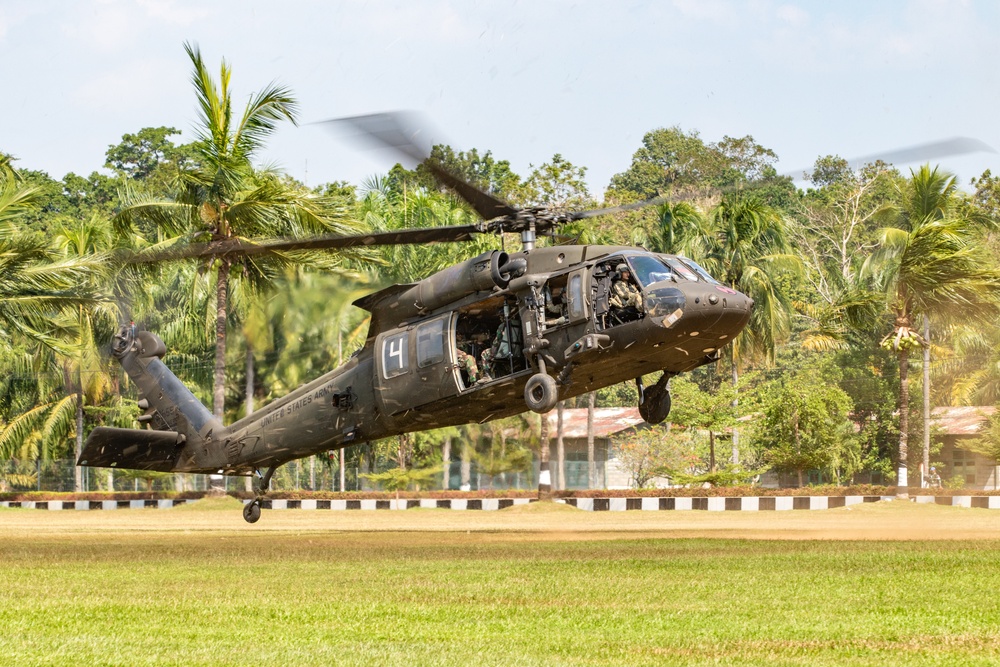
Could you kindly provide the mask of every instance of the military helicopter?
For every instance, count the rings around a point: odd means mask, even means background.
[[[692,259],[621,246],[585,245],[536,246],[537,236],[565,223],[647,205],[653,202],[592,211],[567,212],[540,208],[518,209],[428,162],[438,180],[468,202],[484,221],[476,224],[350,236],[332,236],[254,244],[237,241],[191,246],[172,253],[131,258],[136,263],[233,254],[249,255],[300,249],[463,241],[480,234],[520,233],[521,251],[493,250],[445,269],[415,283],[390,286],[354,302],[372,315],[365,344],[349,361],[247,417],[227,425],[214,416],[162,362],[167,347],[155,333],[125,326],[114,337],[111,353],[139,389],[140,429],[96,427],[87,440],[77,465],[255,477],[255,499],[243,507],[245,521],[257,522],[274,471],[288,461],[369,441],[410,432],[496,419],[530,410],[545,414],[559,401],[625,381],[638,382],[640,415],[649,423],[661,423],[671,411],[670,378],[714,361],[750,320],[753,300],[717,281]],[[427,156],[413,145],[412,134],[395,114],[381,114],[348,119],[367,136],[417,158]],[[642,376],[663,371],[653,386],[643,386]],[[539,487],[550,484],[543,462]]]

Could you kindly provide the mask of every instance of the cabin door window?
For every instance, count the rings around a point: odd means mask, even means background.
[[[390,379],[404,374],[409,371],[409,332],[402,333],[386,336],[382,343],[382,360],[383,378]]]
[[[417,366],[421,369],[440,363],[445,360],[446,352],[445,338],[447,331],[447,321],[441,318],[419,325],[416,330],[417,344]]]

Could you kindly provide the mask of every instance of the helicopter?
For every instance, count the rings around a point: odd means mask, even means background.
[[[163,362],[167,347],[155,333],[124,325],[113,337],[111,353],[138,389],[139,429],[94,427],[76,465],[185,473],[254,476],[254,498],[242,509],[246,522],[258,522],[274,471],[291,460],[410,432],[498,419],[527,411],[546,413],[560,401],[628,380],[638,383],[640,415],[651,424],[666,420],[671,409],[670,378],[719,359],[722,351],[749,322],[754,300],[720,283],[692,259],[625,246],[589,245],[536,246],[537,236],[566,223],[657,203],[645,202],[606,209],[570,212],[543,208],[518,209],[428,161],[433,176],[467,202],[484,220],[480,223],[357,235],[282,240],[257,244],[234,240],[130,258],[135,263],[235,254],[250,255],[302,249],[465,241],[481,234],[520,234],[520,251],[491,250],[413,283],[392,285],[353,302],[372,316],[365,344],[347,362],[228,426],[210,412]],[[346,119],[375,141],[415,157],[425,157],[400,119],[390,113]],[[539,476],[540,489],[551,482],[544,461]],[[661,371],[657,382],[645,387],[642,377]]]

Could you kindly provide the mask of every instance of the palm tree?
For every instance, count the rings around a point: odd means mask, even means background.
[[[78,252],[61,251],[40,235],[20,232],[14,224],[18,216],[34,207],[37,189],[22,186],[8,160],[4,160],[0,170],[0,340],[8,349],[13,367],[34,378],[31,389],[32,402],[20,405],[0,431],[0,455],[25,459],[48,458],[56,452],[62,439],[72,428],[74,411],[78,442],[82,436],[83,384],[83,363],[93,365],[98,356],[86,341],[92,339],[93,323],[89,316],[106,308],[107,304],[99,295],[102,279],[106,277],[107,257],[92,244]],[[62,377],[69,386],[74,375],[81,390],[59,395],[57,378]]]
[[[734,378],[743,361],[752,358],[773,362],[776,345],[789,333],[792,305],[780,282],[782,273],[798,274],[802,267],[800,259],[791,253],[787,237],[787,224],[779,212],[752,195],[738,197],[726,197],[709,213],[706,233],[702,240],[704,255],[695,257],[709,272],[723,283],[753,298],[755,303],[749,324],[731,345]]]
[[[70,324],[57,318],[60,312],[94,304],[99,300],[87,279],[101,267],[101,260],[92,257],[74,258],[60,258],[50,249],[46,240],[36,235],[16,234],[6,238],[0,237],[0,339],[10,340],[12,335],[39,342],[53,349],[67,349],[66,342],[73,334]]]
[[[918,315],[931,313],[946,318],[959,315],[967,322],[993,323],[1000,309],[1000,274],[992,268],[980,245],[976,245],[972,227],[967,220],[951,216],[948,200],[954,188],[953,177],[926,166],[913,173],[900,197],[902,202],[898,208],[887,210],[885,215],[897,225],[880,229],[880,247],[865,261],[861,276],[870,280],[873,287],[884,296],[886,310],[893,320],[893,330],[882,340],[882,346],[897,353],[900,373],[899,411],[900,428],[898,482],[901,496],[906,496],[908,447],[909,407],[908,371],[910,351],[924,346],[926,342],[916,329]]]
[[[465,203],[448,193],[418,188],[397,189],[389,176],[371,178],[362,185],[358,216],[366,228],[377,231],[469,224],[478,220],[478,216]],[[384,281],[410,282],[450,266],[463,257],[472,257],[495,247],[495,240],[488,235],[482,235],[474,241],[457,247],[451,244],[382,246],[378,251],[382,262],[378,272]]]
[[[231,68],[223,60],[218,85],[209,73],[197,47],[185,43],[185,49],[194,67],[192,79],[198,101],[199,117],[198,139],[193,146],[199,165],[181,172],[179,194],[172,200],[156,200],[129,190],[125,204],[115,221],[127,229],[143,218],[153,222],[164,235],[187,242],[218,242],[235,239],[246,240],[281,236],[292,237],[310,233],[350,232],[354,229],[342,221],[345,212],[329,198],[317,195],[282,178],[274,169],[257,169],[252,162],[280,121],[296,122],[297,104],[287,88],[272,84],[251,97],[238,121],[234,116],[230,87]],[[302,253],[272,254],[264,259],[238,258],[226,255],[209,259],[204,268],[215,275],[215,356],[213,390],[213,413],[222,418],[225,402],[225,365],[231,282],[242,281],[247,291],[262,290],[273,281],[275,266],[307,257]]]
[[[949,388],[948,397],[954,405],[993,405],[1000,402],[1000,326],[974,326],[960,325],[953,328],[949,337],[951,355],[945,356],[942,362],[946,383]]]
[[[707,233],[704,216],[691,202],[665,202],[656,208],[656,224],[648,236],[646,244],[653,251],[671,254],[689,254],[702,248],[698,242]]]
[[[61,363],[64,375],[67,394],[75,395],[75,458],[79,458],[83,448],[85,400],[93,405],[99,402],[114,389],[114,383],[108,361],[101,352],[104,342],[109,339],[119,321],[120,315],[116,306],[106,301],[99,301],[87,307],[79,304],[71,315],[73,327],[78,333],[74,343],[72,354],[63,356]],[[66,257],[81,257],[98,256],[110,250],[113,243],[112,227],[107,220],[95,216],[89,220],[70,227],[61,227],[57,234],[56,245]],[[82,470],[78,467],[74,467],[76,491],[82,491]],[[94,290],[98,291],[105,276],[92,276]]]
[[[790,253],[786,222],[778,211],[751,194],[734,193],[726,196],[704,217],[692,206],[684,202],[663,205],[658,210],[660,225],[653,237],[655,249],[690,256],[721,282],[753,298],[755,305],[748,325],[729,347],[732,384],[736,386],[743,365],[750,359],[760,359],[767,363],[773,362],[776,345],[789,334],[792,305],[779,277],[784,273],[799,274],[802,268],[800,259]],[[738,463],[738,435],[733,431],[733,460]]]
[[[13,233],[14,229],[11,225],[21,215],[35,208],[40,188],[24,185],[17,173],[10,165],[9,161],[0,165],[0,237],[8,236]]]

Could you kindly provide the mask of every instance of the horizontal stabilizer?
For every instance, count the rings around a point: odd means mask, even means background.
[[[86,466],[173,472],[186,438],[175,431],[162,431],[97,427],[89,435],[77,465]]]

